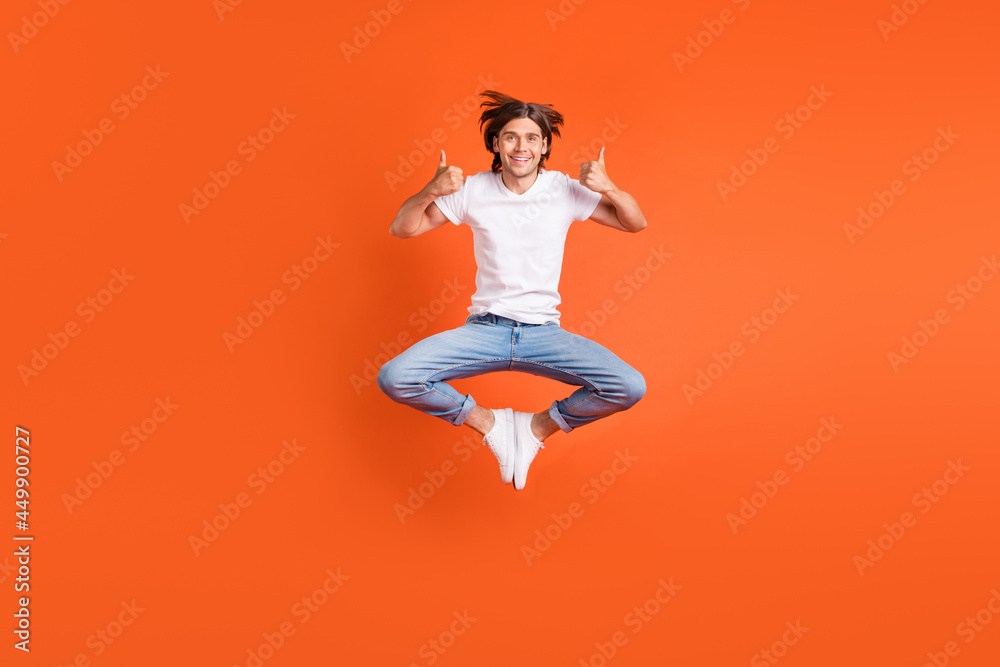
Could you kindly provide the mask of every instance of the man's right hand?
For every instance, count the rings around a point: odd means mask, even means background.
[[[442,149],[441,155],[436,174],[425,188],[425,191],[435,197],[445,196],[457,192],[461,189],[463,182],[463,173],[460,167],[452,166],[447,166],[445,153]]]

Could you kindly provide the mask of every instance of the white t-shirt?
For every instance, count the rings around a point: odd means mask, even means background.
[[[456,225],[468,224],[473,230],[475,260],[477,264],[476,288],[469,314],[491,313],[529,324],[542,324],[548,321],[560,322],[557,307],[562,301],[558,291],[566,235],[572,222],[589,218],[601,200],[601,194],[589,189],[562,172],[541,170],[530,188],[521,195],[513,193],[504,185],[500,172],[486,171],[467,177],[458,192],[436,199],[435,203],[448,219]]]

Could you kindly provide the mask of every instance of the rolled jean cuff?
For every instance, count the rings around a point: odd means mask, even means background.
[[[557,406],[559,401],[554,401],[549,410],[549,415],[554,422],[560,427],[560,429],[567,433],[571,432],[574,429],[568,424],[563,416],[559,411]]]
[[[459,413],[452,423],[456,426],[460,426],[463,425],[469,414],[476,405],[475,401],[471,395],[467,395]]]

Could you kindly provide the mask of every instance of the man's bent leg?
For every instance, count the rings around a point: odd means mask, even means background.
[[[641,374],[602,345],[584,337],[566,331],[554,323],[541,326],[524,328],[515,346],[515,357],[512,369],[546,377],[580,387],[565,399],[553,402],[548,412],[551,419],[562,431],[569,432],[578,427],[630,408],[644,396],[646,389],[645,380]],[[537,420],[539,427],[545,428],[544,420]]]
[[[493,326],[468,321],[457,329],[445,331],[419,341],[380,368],[377,381],[381,390],[393,400],[460,426],[472,415],[473,421],[469,425],[482,433],[488,432],[492,425],[492,413],[476,404],[472,396],[459,394],[447,381],[506,369],[509,365],[510,335]]]

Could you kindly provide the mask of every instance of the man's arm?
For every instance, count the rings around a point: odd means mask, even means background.
[[[602,146],[597,162],[586,162],[581,165],[580,183],[592,190],[602,194],[601,200],[589,218],[597,223],[628,232],[639,232],[648,225],[634,197],[616,187],[607,176],[604,161],[604,150]]]
[[[462,186],[463,178],[461,169],[454,166],[447,166],[445,152],[442,150],[437,172],[430,182],[419,192],[407,199],[401,206],[389,229],[390,234],[399,238],[411,238],[439,227],[449,220],[433,202],[439,197],[458,192]]]

